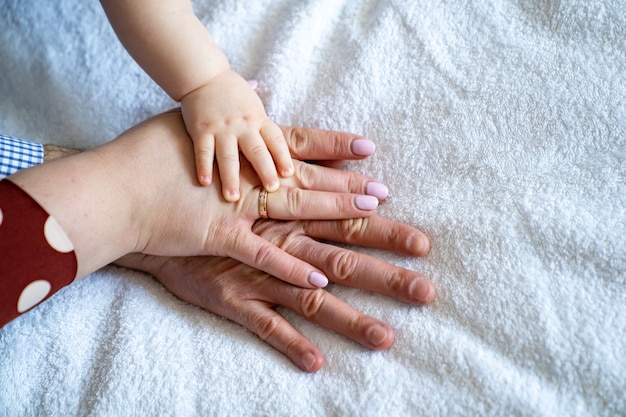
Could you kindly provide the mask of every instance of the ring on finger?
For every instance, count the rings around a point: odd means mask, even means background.
[[[268,219],[269,218],[267,208],[267,192],[265,188],[261,187],[258,202],[258,206],[259,216],[264,219]]]

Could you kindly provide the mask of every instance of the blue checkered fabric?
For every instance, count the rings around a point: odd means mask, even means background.
[[[9,136],[0,134],[0,179],[4,178],[22,169],[37,165],[43,162],[44,158],[44,153],[43,146],[40,144]]]

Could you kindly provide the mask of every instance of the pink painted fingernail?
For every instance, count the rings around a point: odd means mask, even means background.
[[[389,191],[387,187],[383,184],[375,182],[369,182],[366,187],[366,194],[372,196],[376,197],[380,200],[385,199],[388,195]]]
[[[354,139],[351,144],[351,150],[355,155],[364,156],[368,156],[373,154],[375,150],[375,143],[367,139]]]
[[[257,80],[251,79],[253,80],[247,80],[248,85],[249,85],[252,90],[257,90],[258,86],[258,84]]]
[[[355,197],[355,205],[358,209],[363,210],[373,210],[377,208],[379,202],[377,198],[373,196],[367,195],[360,195]]]
[[[318,272],[314,271],[310,274],[309,279],[309,283],[314,286],[317,287],[322,288],[328,285],[328,278]]]

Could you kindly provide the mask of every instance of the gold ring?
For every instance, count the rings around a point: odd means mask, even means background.
[[[267,192],[265,188],[261,187],[259,197],[258,204],[258,208],[260,217],[264,219],[268,219],[269,218],[267,210]]]

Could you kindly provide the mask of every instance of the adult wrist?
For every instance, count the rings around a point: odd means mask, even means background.
[[[119,183],[119,178],[113,177],[110,161],[102,160],[94,151],[87,151],[61,160],[49,162],[15,173],[10,179],[27,193],[51,215],[55,218],[74,246],[78,262],[77,278],[81,278],[133,250],[134,239],[124,185]]]
[[[44,162],[48,162],[53,160],[58,159],[75,154],[81,152],[76,149],[63,147],[52,145],[46,144],[48,145],[43,145],[44,158]]]

